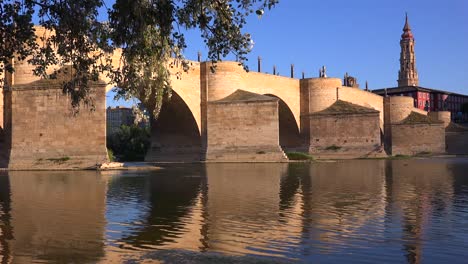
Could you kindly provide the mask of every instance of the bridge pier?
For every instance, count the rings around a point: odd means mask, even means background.
[[[271,97],[248,92],[241,90],[237,90],[236,92],[220,100],[214,101],[208,103],[207,149],[206,154],[206,161],[213,162],[278,162],[287,161],[287,157],[279,145],[279,136],[278,99]]]
[[[82,105],[79,114],[74,114],[69,96],[62,93],[62,80],[39,80],[31,83],[14,85],[10,87],[5,87],[5,134],[3,150],[6,154],[4,158],[4,165],[11,169],[71,168],[88,168],[107,161],[106,136],[105,82],[91,82],[91,96],[94,100],[95,111],[90,111],[89,107]]]

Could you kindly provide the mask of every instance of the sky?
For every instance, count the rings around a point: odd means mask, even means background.
[[[255,44],[250,54],[247,64],[251,70],[257,70],[257,57],[262,56],[262,71],[271,73],[275,64],[280,75],[289,76],[290,63],[295,65],[296,78],[299,78],[303,70],[306,77],[317,77],[319,68],[325,64],[328,76],[341,78],[347,72],[356,78],[363,89],[367,79],[370,89],[376,89],[397,86],[400,50],[400,38],[404,24],[406,11],[415,39],[416,65],[419,75],[420,86],[468,94],[468,0],[310,0],[280,0],[279,4],[273,9],[265,12],[261,19],[254,15],[249,20],[244,32],[251,34]],[[196,60],[198,51],[202,52],[204,59],[207,52],[197,31],[186,32],[188,47],[184,53],[188,59]],[[130,103],[112,102],[112,93],[108,93],[108,105],[127,105]]]

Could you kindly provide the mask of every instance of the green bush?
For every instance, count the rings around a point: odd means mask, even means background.
[[[107,146],[112,152],[116,160],[121,161],[143,161],[147,151],[150,145],[150,133],[149,128],[143,128],[136,126],[122,126],[118,131],[107,138]]]
[[[107,148],[108,158],[110,162],[114,162],[116,159],[112,150],[113,149]]]
[[[315,159],[312,156],[306,153],[298,152],[288,152],[286,154],[289,160],[307,160],[312,161]]]
[[[342,147],[334,145],[333,145],[326,147],[325,150],[330,150],[337,151],[341,149]]]
[[[65,163],[65,162],[70,160],[70,157],[66,156],[65,157],[55,158],[50,158],[46,159],[46,160],[56,163],[61,164]]]
[[[416,156],[430,156],[431,154],[432,153],[427,151],[423,151],[418,153],[417,152]]]

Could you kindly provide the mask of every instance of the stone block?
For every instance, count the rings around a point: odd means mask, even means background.
[[[288,161],[279,144],[278,99],[271,97],[238,90],[226,98],[208,103],[207,130],[207,142],[206,161],[217,162],[273,162]]]

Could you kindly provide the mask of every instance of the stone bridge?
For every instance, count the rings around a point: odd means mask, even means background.
[[[427,117],[427,113],[415,109],[411,98],[387,98],[356,88],[343,86],[341,79],[324,77],[298,79],[256,72],[247,72],[236,62],[217,62],[215,72],[211,71],[211,62],[190,62],[191,66],[188,72],[184,72],[177,66],[171,68],[172,76],[173,95],[170,101],[163,104],[158,120],[152,124],[152,144],[145,160],[163,162],[203,160],[217,162],[248,161],[287,161],[284,151],[304,151],[319,157],[335,156],[340,153],[347,157],[365,157],[383,152],[383,143],[387,148],[387,153],[392,153],[392,149],[402,153],[415,153],[419,151],[444,152],[443,127],[437,122],[432,123],[421,117]],[[67,78],[65,73],[56,80],[42,80],[33,74],[33,66],[23,62],[14,62],[15,72],[4,76],[6,81],[0,99],[2,114],[3,141],[0,146],[2,160],[7,160],[6,166],[17,168],[54,165],[59,166],[66,161],[68,167],[82,167],[107,161],[106,138],[106,116],[105,93],[112,88],[103,75],[100,82],[93,83],[91,92],[94,97],[95,111],[83,111],[78,115],[72,115],[69,98],[61,92],[61,78]],[[117,64],[121,54],[115,53],[112,61]],[[391,145],[393,137],[398,138],[400,143]],[[183,72],[179,79],[175,77],[175,72]],[[423,128],[413,125],[414,120]],[[393,130],[404,132],[391,134]],[[396,137],[405,133],[404,137]]]
[[[159,120],[153,127],[153,143],[147,159],[162,161],[193,160],[204,159],[209,146],[209,117],[208,113],[211,103],[228,97],[239,90],[256,94],[270,96],[278,100],[278,135],[271,135],[264,131],[265,135],[256,133],[244,136],[252,138],[252,144],[260,137],[267,135],[277,140],[277,145],[281,146],[283,150],[302,150],[307,147],[307,119],[301,120],[301,116],[324,110],[339,100],[348,101],[352,103],[377,110],[380,114],[380,126],[383,130],[383,97],[359,89],[342,86],[341,80],[336,78],[320,78],[298,79],[256,72],[247,72],[236,62],[217,62],[215,73],[210,70],[211,62],[191,62],[192,66],[188,73],[183,73],[180,79],[172,78],[173,96],[170,102],[163,106]],[[225,113],[225,127],[232,121],[229,113]],[[265,117],[258,116],[250,121],[254,123]],[[224,143],[216,141],[216,145]]]

